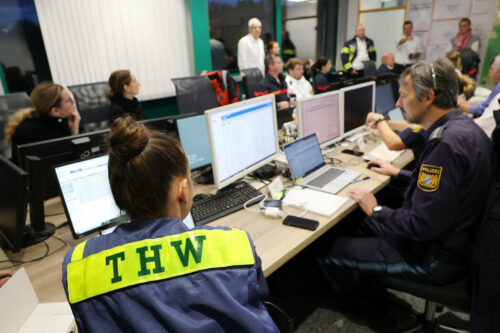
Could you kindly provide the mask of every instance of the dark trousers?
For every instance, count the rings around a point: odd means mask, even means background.
[[[331,284],[334,290],[339,293],[355,289],[359,286],[361,274],[386,274],[390,276],[407,279],[412,281],[433,284],[444,284],[453,282],[461,278],[466,273],[466,267],[442,263],[435,260],[425,264],[420,264],[418,258],[412,259],[412,251],[408,245],[412,241],[384,238],[374,235],[370,228],[370,218],[366,217],[360,225],[356,227],[354,235],[333,236],[331,247],[326,252],[318,253],[317,260],[321,270]],[[329,242],[325,238],[322,242]]]

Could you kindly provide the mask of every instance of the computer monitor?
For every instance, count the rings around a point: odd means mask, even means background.
[[[74,238],[76,239],[99,230],[107,228],[120,223],[129,222],[129,218],[127,214],[116,206],[111,190],[108,178],[108,155],[105,155],[69,163],[54,167],[56,178],[58,183],[65,212]]]
[[[214,183],[218,189],[230,184],[260,167],[270,162],[278,152],[277,125],[274,94],[259,97],[209,110],[205,112],[210,143],[214,178]]]
[[[102,154],[107,151],[107,147],[104,137],[110,130],[104,130],[95,132],[32,143],[18,146],[17,149],[19,160],[24,170],[28,172],[30,215],[31,226],[36,237],[33,241],[35,243],[49,237],[55,230],[54,224],[49,223],[45,223],[44,214],[44,200],[57,196],[59,194],[57,184],[52,168],[53,166],[75,160],[79,160]]]
[[[4,156],[0,155],[0,188],[2,189],[0,192],[0,243],[2,248],[9,249],[13,252],[18,252],[23,246],[23,236],[26,218],[27,206],[27,190],[28,174],[23,170],[8,160]]]
[[[359,131],[365,126],[366,117],[369,112],[374,112],[375,100],[375,82],[373,81],[364,83],[341,89],[344,108],[343,117],[343,136],[346,137]]]
[[[144,120],[140,121],[145,124],[149,128],[157,130],[165,133],[170,134],[178,138],[177,120],[182,118],[196,115],[196,113],[191,113],[187,114],[177,115],[173,115],[157,118]]]
[[[315,133],[321,146],[326,146],[342,139],[341,119],[342,109],[339,91],[334,91],[298,100],[297,105],[298,131],[299,137],[304,137]]]
[[[206,122],[204,114],[177,119],[177,128],[180,142],[187,157],[191,170],[201,168],[210,165],[212,161],[211,156]]]
[[[384,84],[376,86],[376,91],[375,102],[376,112],[380,114],[384,114],[384,115],[395,107],[395,101],[392,83],[389,82]]]

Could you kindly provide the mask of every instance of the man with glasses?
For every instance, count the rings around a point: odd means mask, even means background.
[[[358,285],[360,272],[388,275],[431,284],[444,284],[454,282],[466,274],[475,236],[486,200],[491,177],[492,145],[485,133],[467,116],[456,108],[458,89],[457,77],[450,61],[444,58],[438,58],[432,63],[418,62],[405,70],[401,76],[400,95],[397,105],[403,109],[409,122],[420,124],[425,131],[422,135],[425,143],[425,148],[417,161],[415,169],[410,171],[400,169],[383,160],[372,160],[373,171],[394,177],[408,184],[402,206],[396,209],[380,205],[372,194],[360,187],[348,191],[348,195],[357,202],[367,216],[355,231],[354,236],[342,236],[331,243],[328,252],[319,258],[320,266],[336,291],[341,292],[353,289]]]

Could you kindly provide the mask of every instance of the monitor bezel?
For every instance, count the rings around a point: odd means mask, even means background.
[[[203,114],[190,113],[192,114],[187,115],[183,117],[180,117],[176,119],[176,123],[178,139],[180,143],[183,148],[180,134],[179,127],[177,122],[182,119],[197,117],[204,117],[205,119],[205,125],[206,123],[206,116]],[[198,166],[195,168],[191,168],[191,165],[190,167],[191,171],[199,170],[207,167],[212,165],[212,163],[211,148],[209,147],[210,158],[210,162],[200,166]],[[207,140],[209,140],[208,135],[208,128],[207,131]],[[186,156],[187,158],[187,153]]]
[[[351,86],[341,89],[341,97],[343,109],[341,122],[343,135],[344,139],[350,136],[362,131],[365,127],[364,123],[358,127],[355,128],[347,132],[345,130],[345,114],[346,110],[345,105],[345,92],[362,88],[369,86],[373,87],[372,88],[372,107],[370,112],[374,112],[375,108],[375,80]]]
[[[320,148],[324,148],[342,140],[343,138],[343,118],[344,108],[341,97],[341,90],[332,91],[325,93],[319,94],[297,100],[297,109],[298,131],[298,138],[303,138],[304,134],[302,131],[302,118],[301,113],[302,103],[310,100],[322,98],[327,97],[331,95],[338,95],[339,117],[339,132],[340,130],[339,136],[321,143],[320,144]]]
[[[264,165],[271,162],[279,152],[276,105],[275,100],[275,96],[272,94],[262,96],[253,98],[239,102],[223,106],[205,111],[205,116],[209,138],[212,160],[212,167],[214,179],[214,183],[217,189],[220,189],[231,184]],[[215,149],[213,141],[213,130],[210,118],[213,114],[219,113],[234,108],[238,108],[250,104],[254,104],[262,101],[270,101],[273,109],[273,129],[275,133],[275,153],[269,156],[235,175],[223,181],[220,180],[219,171],[217,167],[217,158],[215,153]]]
[[[77,233],[74,228],[69,212],[59,180],[57,176],[56,169],[62,167],[73,164],[79,163],[86,162],[93,159],[100,158],[104,156],[108,156],[108,154],[97,155],[83,160],[78,160],[60,164],[52,166],[52,170],[57,183],[60,196],[70,229],[72,233],[73,238],[77,239],[81,238],[98,231],[104,230],[117,225],[122,224],[122,223],[116,221],[108,224],[99,226],[95,228],[88,230],[82,233]]]

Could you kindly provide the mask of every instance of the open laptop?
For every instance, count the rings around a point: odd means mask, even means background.
[[[285,152],[292,175],[297,184],[306,187],[334,194],[338,192],[359,176],[360,172],[341,169],[326,165],[315,133],[282,147]]]
[[[81,160],[54,167],[56,178],[58,183],[63,204],[73,236],[76,239],[99,230],[102,234],[112,232],[116,226],[122,223],[130,222],[128,215],[117,207],[111,192],[108,176],[108,155],[104,155],[84,160]],[[183,222],[190,228],[195,226],[190,214]]]

